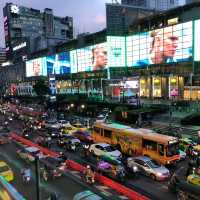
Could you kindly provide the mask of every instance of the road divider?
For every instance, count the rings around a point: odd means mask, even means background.
[[[131,200],[150,200],[149,198],[143,195],[142,195],[135,191],[115,181],[111,180],[111,179],[101,175],[100,174],[95,172],[95,179],[103,185],[105,185],[109,187],[119,193],[127,197]],[[40,151],[46,155],[53,156],[51,157],[59,156],[59,154],[46,148],[40,146],[40,145],[33,143],[33,142],[22,137],[13,132],[11,135],[12,139],[25,145],[33,147],[36,147],[41,150]],[[67,159],[66,163],[68,167],[69,168],[75,171],[79,171],[82,174],[85,169],[86,168],[82,165],[72,160]]]

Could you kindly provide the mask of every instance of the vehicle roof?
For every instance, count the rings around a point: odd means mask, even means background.
[[[37,147],[28,147],[24,149],[28,151],[30,152],[33,152],[40,151]]]
[[[0,167],[4,166],[8,166],[6,162],[2,161],[0,161]]]
[[[145,140],[145,138],[153,141],[162,142],[166,141],[165,142],[177,140],[178,141],[176,137],[169,136],[167,135],[159,134],[153,131],[154,130],[139,128],[132,128],[132,127],[117,123],[111,123],[99,122],[95,122],[94,125],[95,126],[104,128],[117,131],[117,132],[124,131],[124,133],[127,133],[137,135],[138,137],[142,136]]]
[[[136,156],[138,157],[133,157],[133,159],[136,159],[141,160],[145,162],[147,162],[153,159],[149,158],[151,157],[143,156]]]
[[[111,146],[109,145],[111,144],[103,143],[96,143],[93,145],[99,145],[103,147]]]
[[[103,200],[101,197],[92,192],[88,190],[81,192],[76,194],[73,199],[74,200]]]

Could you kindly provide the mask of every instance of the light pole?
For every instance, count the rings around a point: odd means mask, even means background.
[[[37,200],[41,200],[40,189],[40,170],[39,163],[39,159],[36,155],[35,159],[35,163],[36,175],[36,188]]]

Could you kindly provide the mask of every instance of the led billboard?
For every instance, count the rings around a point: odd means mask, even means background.
[[[107,36],[107,40],[108,56],[108,67],[124,67],[125,65],[125,37],[117,36]]]
[[[132,67],[139,67],[152,64],[170,63],[177,62],[190,61],[192,58],[192,21],[184,23],[175,25],[142,33],[139,33],[135,35],[129,36],[126,38],[127,56],[127,66]]]
[[[49,56],[46,57],[47,74],[66,74],[71,72],[70,61],[70,56],[69,52],[63,52],[61,53]]]
[[[46,58],[45,57],[41,57],[41,58],[34,59],[32,60],[26,61],[26,77],[41,76],[46,76],[47,74],[46,62]]]
[[[87,72],[105,69],[107,66],[107,47],[106,43],[101,43],[95,45],[89,46],[75,50],[70,51],[70,57],[71,69],[71,73],[83,72]]]
[[[195,40],[194,47],[194,61],[200,61],[200,52],[199,54],[200,46],[200,20],[195,20],[194,36],[194,42]]]

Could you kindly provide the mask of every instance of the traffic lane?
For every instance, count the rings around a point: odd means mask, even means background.
[[[19,158],[16,154],[16,148],[15,146],[12,142],[11,144],[7,144],[3,146],[0,146],[0,159],[6,161],[12,169],[14,173],[15,178],[13,182],[12,183],[16,188],[26,199],[35,200],[36,198],[36,190],[35,173],[35,169],[33,164],[28,164],[23,160]],[[50,181],[46,183],[46,182],[41,181],[40,187],[41,191],[41,195],[42,199],[43,199],[47,198],[50,193],[54,191],[61,195],[61,200],[68,199],[72,199],[75,194],[82,191],[86,190],[86,188],[82,185],[80,185],[70,179],[63,177],[61,177],[54,180]],[[33,174],[31,183],[29,184],[24,185],[22,181],[22,177],[20,173],[21,169],[25,168],[27,166],[31,168],[32,174]]]
[[[155,200],[161,200],[159,199],[166,200],[170,200],[168,199],[175,200],[176,200],[176,196],[168,190],[167,184],[168,186],[168,181],[155,181],[153,180],[149,177],[142,175],[138,175],[138,177],[136,178],[132,178],[129,176],[127,181],[123,184],[126,186],[132,189],[149,197],[150,197]],[[85,165],[89,164],[90,165],[94,168],[96,167],[96,163],[97,163],[96,159],[94,157],[90,158],[83,158],[80,153],[81,152],[72,153],[74,152],[67,151],[67,154],[69,158]],[[55,145],[57,143],[53,143],[55,144],[51,146],[51,149],[58,152],[63,150],[63,149]]]
[[[168,190],[167,186],[167,182],[158,182],[154,181],[150,178],[145,176],[139,176],[139,178],[138,179],[134,179],[130,180],[130,178],[125,185],[126,185],[131,188],[143,193],[149,194],[153,196],[158,199],[168,200],[169,199],[176,199],[174,194],[170,193]],[[80,161],[80,159],[83,164],[95,164],[88,161],[88,162],[80,157],[80,155],[76,153],[77,154],[75,154],[71,152],[67,152],[69,157],[78,161]],[[51,146],[53,150],[55,150],[60,151],[64,149],[57,147],[55,140],[54,139],[54,144]],[[33,139],[39,135],[37,133],[33,133],[32,135],[31,133],[31,140],[35,140]]]

